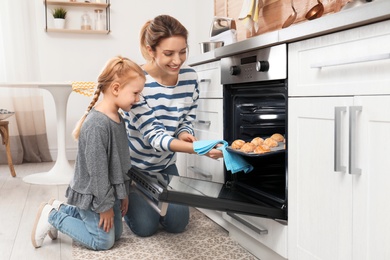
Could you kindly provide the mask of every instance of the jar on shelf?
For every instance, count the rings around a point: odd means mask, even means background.
[[[88,13],[86,11],[81,17],[81,30],[90,30],[92,29],[91,24],[91,19]]]
[[[103,9],[96,9],[94,10],[95,14],[95,30],[105,30],[105,23],[103,15]]]

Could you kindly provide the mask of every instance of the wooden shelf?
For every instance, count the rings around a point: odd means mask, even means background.
[[[107,34],[111,31],[105,30],[81,30],[75,29],[61,29],[49,28],[45,31],[49,32],[66,33],[70,33],[87,34]]]
[[[43,0],[45,7],[45,32],[66,33],[91,34],[110,34],[110,0],[103,0],[105,3],[99,3],[93,2],[93,3],[80,0],[75,1],[65,0],[61,1],[55,0]],[[52,28],[52,26],[48,27],[48,13],[50,13],[48,6],[61,6],[59,7],[65,6],[77,8],[99,9],[103,9],[106,17],[105,20],[106,25],[105,26],[105,30],[82,30],[78,28],[73,25],[71,29],[62,29]]]
[[[70,6],[88,7],[104,8],[106,8],[111,4],[107,3],[99,3],[81,2],[61,1],[52,1],[48,0],[46,1],[47,5],[53,5]]]

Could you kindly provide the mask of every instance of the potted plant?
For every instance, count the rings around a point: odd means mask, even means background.
[[[64,29],[65,27],[65,19],[67,14],[67,10],[61,7],[57,7],[59,8],[55,8],[52,10],[52,14],[54,18],[54,27],[60,29]]]

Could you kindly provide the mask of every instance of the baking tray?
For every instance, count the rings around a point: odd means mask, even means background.
[[[284,147],[285,143],[283,142],[278,142],[278,146],[276,147],[272,147],[270,152],[265,153],[261,154],[254,153],[252,152],[248,153],[235,149],[234,149],[230,146],[229,145],[226,149],[231,152],[245,156],[254,157],[259,157],[272,155],[285,152],[285,148]]]

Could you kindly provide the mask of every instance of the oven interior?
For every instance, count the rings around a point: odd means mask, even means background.
[[[272,81],[225,85],[223,94],[224,106],[224,139],[230,144],[237,139],[241,139],[249,143],[254,137],[269,137],[275,133],[280,133],[287,139],[287,84],[285,80],[276,80]],[[261,204],[265,203],[278,208],[283,209],[287,209],[287,169],[286,165],[287,157],[287,148],[281,152],[265,154],[258,156],[245,156],[245,158],[255,169],[248,173],[240,172],[233,174],[225,170],[225,180],[231,187],[252,200]]]

